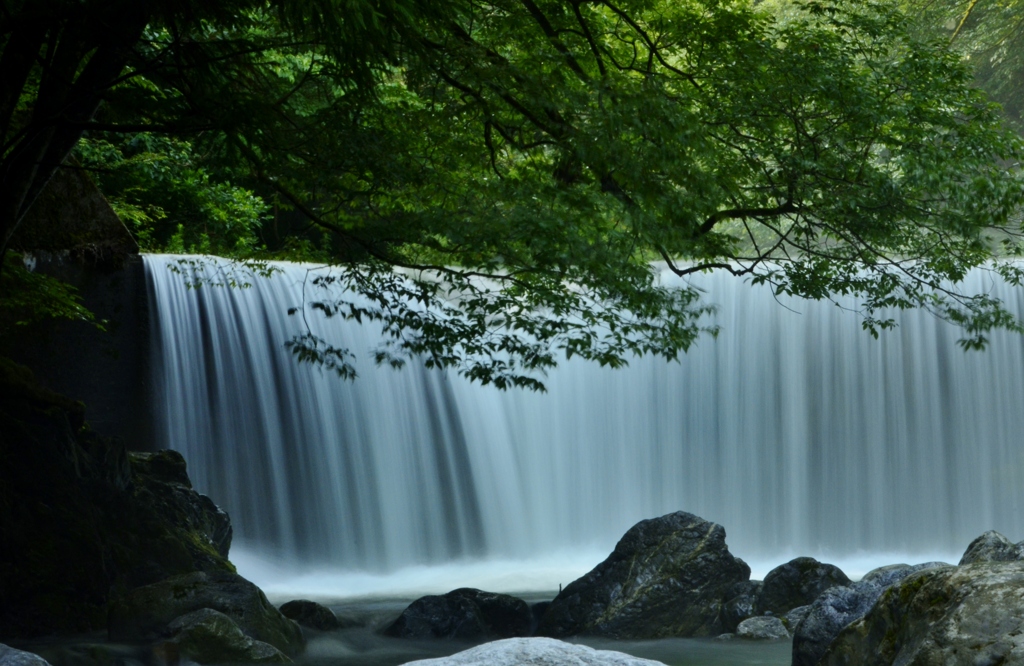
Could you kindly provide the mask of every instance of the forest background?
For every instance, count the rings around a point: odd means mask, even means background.
[[[377,320],[385,331],[376,362],[400,366],[413,356],[485,383],[541,389],[543,373],[561,357],[581,356],[614,367],[643,352],[674,358],[705,332],[706,303],[697,289],[664,286],[654,262],[681,276],[721,269],[784,293],[820,300],[857,295],[864,328],[873,335],[893,326],[892,310],[922,307],[960,326],[965,348],[983,348],[993,328],[1024,329],[997,299],[956,288],[967,271],[983,265],[1018,285],[1023,271],[1009,260],[1020,254],[1024,112],[1024,4],[1018,0],[913,0],[902,4],[816,1],[522,0],[431,2],[424,0],[235,0],[213,3],[184,0],[4,0],[0,24],[0,231],[0,331],[48,317],[90,319],[71,287],[24,269],[17,238],[32,204],[59,169],[85,170],[145,251],[222,255],[267,273],[274,258],[337,265],[323,292],[289,314]],[[299,358],[354,378],[353,351],[330,346],[307,330],[286,343]]]

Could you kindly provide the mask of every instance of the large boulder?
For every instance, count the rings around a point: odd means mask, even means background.
[[[745,581],[735,585],[728,595],[728,599],[723,606],[720,617],[724,632],[735,632],[740,623],[756,614],[755,609],[762,585],[762,581]]]
[[[829,588],[837,586],[847,586],[852,582],[837,566],[819,562],[811,557],[798,557],[773,569],[766,575],[756,603],[754,615],[763,615],[769,613],[778,616],[784,615],[794,608],[810,604]]]
[[[948,568],[947,564],[935,562],[916,565],[894,565],[874,570],[859,581],[847,586],[836,586],[825,591],[810,607],[805,618],[797,625],[793,634],[793,655],[792,666],[816,666],[832,642],[846,626],[862,618],[872,607],[885,590],[902,579],[918,571],[934,568]]]
[[[284,603],[279,609],[282,614],[302,626],[321,631],[330,631],[340,629],[343,625],[333,611],[326,606],[310,600],[299,599]]]
[[[201,609],[216,610],[230,618],[249,637],[269,644],[289,655],[297,654],[304,647],[304,638],[298,625],[284,616],[267,599],[261,590],[249,581],[236,574],[223,572],[217,573],[196,572],[170,578],[157,583],[135,589],[110,604],[108,632],[111,641],[142,641],[156,639],[167,633],[169,625],[177,618]]]
[[[922,666],[953,664],[994,665],[1024,664],[1024,564],[1017,562],[994,562],[932,569],[918,572],[901,580],[886,591],[866,616],[845,628],[833,642],[820,663],[826,666],[848,665],[869,666],[893,665]]]
[[[0,637],[18,637],[85,632],[105,627],[109,595],[175,575],[196,571],[234,571],[226,556],[231,524],[212,502],[191,489],[181,456],[167,451],[147,459],[127,453],[124,443],[98,435],[84,427],[82,405],[40,388],[28,370],[0,358],[0,600]],[[175,469],[172,475],[165,474],[167,466]]]
[[[168,643],[175,646],[177,654],[199,664],[242,663],[290,663],[290,659],[275,647],[267,643],[255,640],[245,634],[231,618],[215,610],[205,608],[187,614],[176,619],[169,624],[166,631],[171,637]],[[166,643],[162,648],[169,653]]]
[[[533,615],[525,601],[508,595],[491,593],[469,588],[461,588],[443,595],[432,595],[423,597],[410,604],[396,620],[384,630],[385,635],[402,638],[476,640],[496,637],[500,638],[521,637],[529,634],[533,623]]]
[[[577,645],[550,638],[535,637],[531,638],[514,638],[490,642],[447,657],[409,662],[403,666],[631,666],[666,666],[661,662],[644,659],[615,651],[597,650],[584,645]]]
[[[0,643],[0,666],[50,666],[49,662],[38,655],[33,653],[16,649]]]
[[[722,633],[721,609],[736,584],[749,579],[750,569],[743,561],[731,555],[725,543],[725,531],[721,526],[685,512],[679,512],[642,521],[627,531],[608,558],[583,577],[568,585],[555,599],[541,620],[537,634],[558,637],[585,634],[622,638],[654,638],[674,636],[714,636]]]
[[[777,640],[788,639],[790,635],[781,619],[773,616],[755,616],[747,619],[740,623],[735,633],[736,637],[751,640]]]
[[[959,563],[961,565],[970,564],[980,562],[1007,562],[1024,560],[1024,542],[1015,544],[1000,533],[995,531],[987,531],[970,543]]]

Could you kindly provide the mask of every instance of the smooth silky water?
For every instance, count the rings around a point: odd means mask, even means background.
[[[354,383],[296,362],[283,344],[302,330],[302,319],[286,312],[323,296],[309,286],[315,267],[283,263],[274,278],[250,278],[251,288],[193,287],[171,266],[190,271],[178,256],[146,256],[151,297],[157,429],[164,445],[184,453],[195,485],[231,514],[236,536],[232,556],[240,571],[281,601],[302,596],[353,604],[379,603],[468,586],[497,591],[551,594],[604,559],[624,531],[640,519],[684,509],[725,526],[731,551],[751,563],[755,579],[789,558],[807,554],[837,564],[854,578],[883,563],[957,560],[970,540],[987,529],[998,529],[1015,541],[1024,537],[1018,521],[1024,507],[1024,338],[996,333],[987,352],[963,352],[955,343],[959,331],[924,312],[900,313],[898,329],[873,340],[862,328],[853,305],[775,299],[768,290],[719,273],[694,278],[718,312],[708,320],[722,326],[718,339],[704,338],[675,364],[644,357],[615,372],[580,362],[565,362],[545,379],[549,393],[504,392],[412,365],[400,371],[373,366],[371,350],[380,342],[376,328],[310,314],[306,319],[318,335],[357,353],[359,377]],[[1023,311],[1022,294],[979,270],[968,277],[967,290],[997,293],[1013,311]],[[710,651],[737,651],[731,663],[742,663],[744,647],[696,641]],[[201,270],[213,282],[223,282],[222,264],[210,259]]]

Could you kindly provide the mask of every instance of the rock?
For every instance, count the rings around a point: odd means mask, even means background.
[[[868,612],[885,590],[898,581],[918,571],[949,566],[943,563],[930,562],[918,565],[896,565],[874,570],[861,580],[850,585],[833,587],[823,593],[810,607],[804,620],[797,625],[794,632],[792,666],[816,666],[832,642],[847,625],[858,620]]]
[[[740,623],[736,631],[736,637],[753,640],[775,640],[788,639],[790,635],[780,618],[769,616],[759,616],[748,618]]]
[[[340,629],[343,625],[333,611],[321,604],[308,600],[293,600],[282,605],[279,609],[284,616],[296,622],[300,625],[321,631],[328,631]]]
[[[661,662],[643,659],[615,651],[597,650],[584,645],[572,644],[550,638],[534,637],[530,638],[513,638],[486,643],[476,647],[447,657],[409,662],[403,666],[666,666]]]
[[[762,581],[745,581],[735,585],[730,592],[731,597],[723,606],[721,614],[721,620],[724,630],[728,632],[735,632],[740,623],[744,620],[755,615],[755,608],[762,585]]]
[[[1017,562],[980,562],[956,567],[946,567],[923,570],[906,577],[887,589],[868,614],[844,629],[831,645],[820,663],[826,666],[853,664],[866,666],[900,664],[924,666],[934,664],[1010,665],[1024,663],[1024,564]]]
[[[16,649],[0,643],[0,666],[50,666],[49,662],[36,654]]]
[[[159,637],[176,618],[201,609],[217,610],[230,618],[249,637],[269,644],[289,655],[297,654],[305,646],[301,630],[297,624],[285,617],[271,604],[259,588],[237,574],[197,572],[174,577],[133,590],[110,604],[108,632],[110,641],[145,641]]]
[[[531,611],[525,601],[508,595],[491,593],[469,588],[461,588],[440,596],[436,595],[426,596],[415,601],[389,626],[383,631],[385,635],[402,638],[425,639],[433,638],[440,639],[475,640],[497,637],[504,638],[525,636],[529,634],[533,619]]]
[[[87,632],[106,627],[109,596],[172,576],[197,571],[235,571],[224,555],[231,538],[228,516],[190,487],[181,456],[167,451],[151,459],[171,462],[176,471],[170,476],[157,464],[147,466],[139,456],[127,453],[124,443],[82,428],[82,406],[33,385],[30,371],[0,359],[0,499],[0,635],[6,638]]]
[[[725,543],[725,529],[686,512],[678,512],[658,518],[642,521],[627,531],[608,558],[583,577],[568,585],[553,601],[537,629],[539,635],[558,637],[585,634],[622,638],[656,638],[674,636],[715,636],[723,632],[720,613],[727,596],[736,584],[749,579],[750,569],[743,561],[731,555]]]
[[[970,544],[959,562],[960,565],[970,564],[978,562],[1003,562],[1024,560],[1024,541],[1016,545],[1000,533],[995,531],[988,531],[978,537]]]
[[[215,610],[206,608],[186,614],[176,619],[168,625],[167,632],[171,637],[170,642],[177,646],[178,654],[200,664],[229,663],[291,663],[290,659],[272,645],[250,638],[227,616]]]
[[[810,605],[804,605],[790,610],[782,619],[788,630],[793,633],[800,622],[802,622],[809,612],[811,607]]]
[[[766,575],[755,608],[754,615],[763,615],[768,612],[781,617],[794,608],[810,604],[830,587],[849,585],[852,581],[836,566],[819,562],[811,557],[798,557],[773,569]]]

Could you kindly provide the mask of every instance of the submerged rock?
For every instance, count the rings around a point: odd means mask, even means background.
[[[447,657],[409,662],[403,666],[612,666],[666,666],[661,662],[643,659],[615,651],[597,650],[584,645],[577,645],[550,638],[535,637],[531,638],[514,638],[490,642]]]
[[[943,563],[932,562],[918,565],[895,565],[874,570],[861,580],[850,585],[833,587],[827,590],[811,604],[806,616],[794,629],[792,666],[816,666],[832,642],[846,626],[858,620],[868,612],[885,590],[895,583],[916,572],[927,569],[950,567]]]
[[[33,653],[16,649],[0,643],[0,666],[50,666],[49,662],[38,655]]]
[[[255,640],[245,634],[231,618],[215,610],[206,608],[186,614],[176,619],[167,626],[167,633],[172,637],[169,642],[177,646],[178,654],[200,664],[233,663],[288,663],[292,661],[275,647],[267,643]]]
[[[735,585],[728,595],[732,596],[722,605],[721,620],[724,630],[728,632],[735,632],[740,623],[746,619],[756,615],[755,609],[762,585],[762,581],[745,581]]]
[[[937,568],[917,572],[892,585],[864,617],[846,627],[831,645],[820,663],[826,666],[854,664],[858,666],[956,664],[991,665],[1024,663],[1024,564],[1017,562],[986,562],[954,567]]]
[[[642,521],[627,531],[608,558],[583,577],[568,585],[555,599],[541,620],[537,634],[558,637],[585,634],[624,638],[653,638],[673,636],[715,636],[722,633],[721,608],[736,584],[749,579],[750,569],[743,561],[731,555],[725,543],[725,529],[684,511],[658,518]]]
[[[236,574],[198,572],[170,578],[135,590],[110,604],[108,634],[111,641],[138,641],[155,639],[166,633],[168,627],[176,618],[203,609],[216,610],[230,618],[249,637],[269,644],[289,655],[298,654],[305,644],[300,627],[271,605],[262,591],[249,581]]]
[[[474,640],[497,637],[504,638],[525,636],[529,634],[533,623],[533,615],[525,601],[508,595],[491,593],[471,588],[461,588],[443,595],[432,595],[423,597],[410,604],[396,620],[383,631],[385,635],[402,638]]]
[[[960,565],[970,564],[980,562],[1004,562],[1024,560],[1024,542],[1015,544],[1000,533],[995,531],[988,531],[978,537],[970,544],[959,562]]]
[[[847,586],[852,582],[837,566],[819,562],[811,557],[798,557],[771,570],[765,577],[755,608],[754,615],[763,615],[767,612],[780,617],[794,608],[810,604],[826,590],[835,586]]]
[[[740,623],[736,631],[736,637],[752,640],[777,640],[788,639],[790,635],[780,618],[769,616],[759,616],[749,618]]]
[[[324,605],[308,600],[293,600],[282,605],[279,609],[284,616],[296,622],[300,625],[321,631],[328,631],[340,629],[343,625],[333,611]]]

